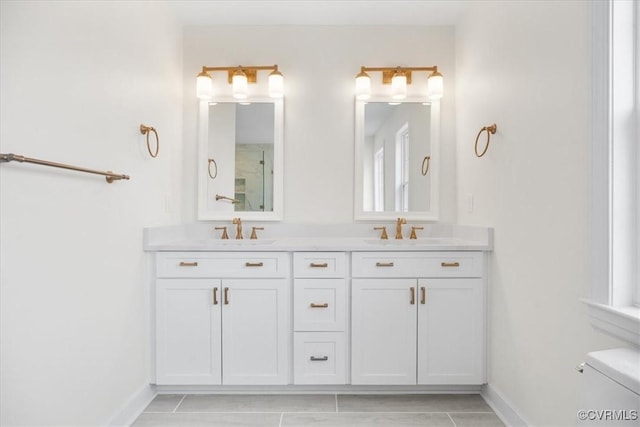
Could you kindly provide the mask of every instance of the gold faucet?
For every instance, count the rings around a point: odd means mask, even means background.
[[[416,230],[424,230],[424,227],[422,226],[412,226],[411,229],[410,239],[417,239]]]
[[[388,239],[387,230],[386,232],[386,227],[382,226],[380,227],[374,227],[374,230],[382,230],[380,238],[384,240]]]
[[[242,232],[242,223],[240,218],[233,218],[232,223],[236,225],[236,239],[243,239]]]
[[[215,227],[215,230],[223,230],[223,232],[221,238],[222,239],[229,239],[228,233],[227,232],[227,228],[226,226],[223,226],[219,227]]]
[[[405,218],[398,218],[396,224],[396,232],[395,239],[403,239],[402,232],[402,225],[407,223]]]
[[[252,227],[252,232],[250,238],[255,240],[259,238],[258,237],[256,231],[257,230],[264,230],[264,227]]]

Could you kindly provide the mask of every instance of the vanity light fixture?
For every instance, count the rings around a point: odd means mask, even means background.
[[[443,79],[442,74],[438,72],[437,66],[425,67],[368,67],[362,66],[360,73],[356,75],[356,98],[359,100],[365,100],[370,98],[371,94],[371,81],[368,72],[382,72],[382,83],[391,85],[391,98],[398,100],[406,98],[407,90],[407,85],[412,83],[412,71],[425,71],[430,72],[427,81],[427,97],[432,100],[436,100],[442,98],[443,94]]]
[[[248,84],[257,82],[257,77],[258,71],[265,70],[271,70],[268,80],[269,90],[269,96],[273,98],[283,98],[283,75],[278,69],[278,65],[260,66],[245,66],[240,65],[229,67],[213,67],[203,66],[201,71],[197,76],[196,87],[197,97],[204,100],[213,98],[213,81],[210,72],[221,71],[226,71],[228,75],[228,83],[232,84],[232,92],[234,98],[242,100],[247,99],[249,94],[248,88]]]

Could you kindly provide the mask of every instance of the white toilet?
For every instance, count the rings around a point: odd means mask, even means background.
[[[583,369],[581,405],[577,414],[578,426],[612,426],[633,427],[640,426],[640,353],[636,350],[621,348],[609,350],[598,351],[587,354]]]

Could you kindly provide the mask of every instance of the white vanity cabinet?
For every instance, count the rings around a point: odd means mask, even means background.
[[[346,348],[346,314],[347,286],[345,274],[346,256],[345,252],[294,252],[293,257],[294,282],[293,286],[294,302],[293,308],[294,320],[294,384],[347,384],[346,367],[347,363]]]
[[[155,327],[156,331],[156,385],[272,385],[289,383],[289,369],[290,291],[289,278],[290,262],[288,253],[271,252],[157,252],[156,259]]]
[[[352,277],[351,384],[406,385],[413,384],[436,385],[476,385],[485,383],[484,342],[485,328],[484,311],[484,254],[480,252],[353,252],[352,257]]]

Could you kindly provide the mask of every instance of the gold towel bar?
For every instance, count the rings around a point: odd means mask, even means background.
[[[6,154],[0,154],[0,163],[15,161],[22,163],[30,163],[59,168],[94,174],[103,175],[108,183],[111,183],[116,180],[128,180],[130,179],[128,175],[120,174],[116,174],[110,171],[106,171],[106,172],[73,166],[49,161],[26,157],[24,156],[11,153]]]

